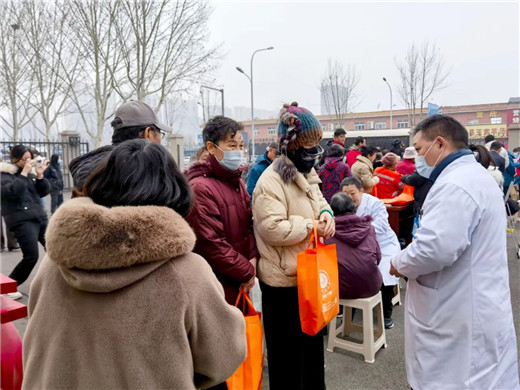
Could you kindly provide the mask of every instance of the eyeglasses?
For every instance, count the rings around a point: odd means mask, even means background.
[[[154,126],[153,128],[152,126],[152,130],[156,133],[160,134],[162,140],[166,136],[166,132],[165,132],[158,128]]]
[[[324,152],[324,149],[318,144],[317,148],[311,148],[306,150],[315,149],[318,151],[315,153],[309,153],[304,150],[306,149],[303,150],[302,155],[302,159],[306,161],[311,161],[321,157]]]

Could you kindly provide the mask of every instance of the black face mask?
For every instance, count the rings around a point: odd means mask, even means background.
[[[306,174],[310,172],[313,167],[317,164],[317,159],[308,160],[308,155],[314,155],[318,153],[318,148],[316,147],[307,149],[300,147],[292,153],[292,156],[288,156],[294,164],[298,171],[302,173],[302,174]]]

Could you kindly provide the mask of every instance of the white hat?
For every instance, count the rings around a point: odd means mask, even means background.
[[[411,147],[407,147],[404,152],[403,159],[414,159],[417,157],[417,153],[416,149],[412,146]]]

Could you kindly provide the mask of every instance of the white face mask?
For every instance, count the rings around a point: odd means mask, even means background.
[[[423,177],[428,178],[430,178],[431,174],[435,168],[438,161],[442,155],[443,153],[441,152],[435,162],[433,166],[428,165],[425,158],[433,146],[435,142],[436,141],[433,141],[426,153],[422,156],[417,156],[415,159],[415,164],[417,172]]]
[[[223,167],[231,171],[235,171],[245,162],[244,151],[242,150],[238,150],[224,151],[217,146],[218,145],[212,144],[224,153],[224,157],[219,162]]]

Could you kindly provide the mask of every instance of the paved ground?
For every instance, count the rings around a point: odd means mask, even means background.
[[[395,327],[386,333],[388,347],[379,351],[376,355],[376,361],[372,364],[365,363],[361,355],[347,352],[336,349],[335,353],[325,352],[326,366],[326,381],[328,390],[353,389],[409,389],[406,379],[404,361],[403,306],[394,306],[394,313]],[[520,340],[520,260],[516,257],[513,237],[509,235],[508,243],[509,257],[510,283],[517,339]],[[4,252],[1,256],[1,273],[8,275],[22,256],[20,252]],[[31,281],[37,270],[34,270],[30,279],[18,289],[25,295],[20,301],[26,304]],[[27,323],[27,319],[22,319],[14,322],[22,337]],[[266,372],[263,389],[269,389]],[[407,290],[402,287],[403,301]],[[70,194],[65,194],[65,199],[70,199]],[[43,258],[43,248],[41,248],[40,258]],[[520,233],[520,223],[517,229]]]

